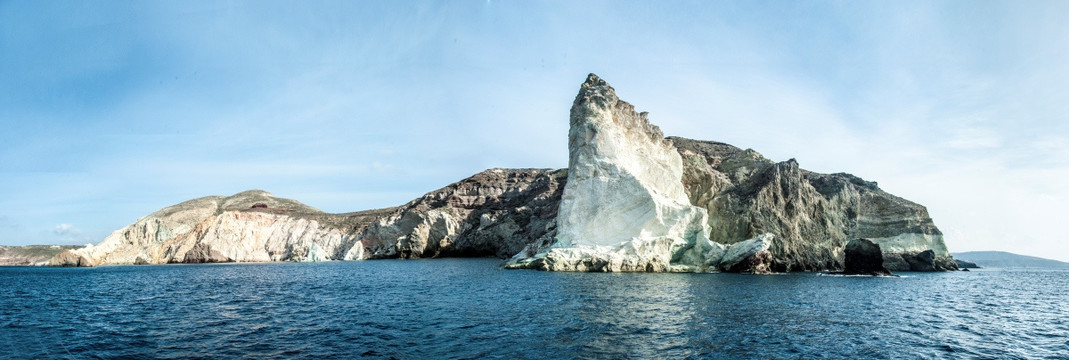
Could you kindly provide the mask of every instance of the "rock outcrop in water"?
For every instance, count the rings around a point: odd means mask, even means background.
[[[933,224],[924,207],[881,191],[875,184],[847,174],[818,174],[801,169],[795,160],[776,163],[749,149],[744,150],[727,144],[673,137],[661,142],[659,129],[649,123],[645,114],[635,114],[631,105],[618,99],[613,89],[592,74],[582,87],[573,105],[570,135],[569,187],[565,189],[560,222],[562,229],[577,220],[566,217],[564,209],[581,199],[594,204],[604,203],[609,209],[582,210],[597,215],[578,220],[578,229],[586,220],[593,230],[605,223],[640,224],[634,227],[612,226],[621,233],[586,236],[587,242],[571,240],[568,236],[558,237],[559,242],[535,255],[525,254],[513,259],[509,266],[554,270],[591,270],[638,271],[651,269],[627,265],[645,262],[640,254],[635,261],[619,260],[641,251],[672,254],[672,264],[687,264],[678,269],[744,271],[766,268],[773,272],[843,269],[845,243],[851,238],[865,237],[882,246],[886,266],[892,270],[916,270],[929,263],[927,270],[947,270],[956,268],[944,245],[940,231]],[[751,243],[768,233],[768,247],[754,247],[747,268],[735,268],[739,261],[720,258],[717,253],[744,241]],[[657,182],[640,182],[628,192],[625,187],[571,186],[578,179],[599,179],[603,183],[630,183],[636,177],[630,169],[653,169],[660,177]],[[690,205],[706,211],[690,217],[678,216],[672,211],[661,211],[664,197],[679,203],[677,194],[648,184],[677,189],[680,182]],[[671,242],[672,246],[653,247],[650,241],[629,241],[666,233],[659,226],[686,224],[685,241]],[[675,158],[650,149],[648,143],[673,145],[682,160],[682,174],[675,172]],[[579,259],[593,259],[593,265],[570,266]],[[691,220],[704,217],[705,223],[701,231]],[[657,226],[646,225],[652,217]],[[603,246],[597,252],[590,245]],[[659,272],[667,267],[652,267]]]
[[[491,169],[432,192],[399,207],[342,214],[327,214],[292,200],[280,199],[258,190],[227,197],[207,197],[164,208],[114,233],[98,245],[60,253],[50,263],[63,266],[260,261],[303,261],[486,256],[511,257],[507,267],[573,271],[724,271],[758,273],[796,271],[843,270],[847,239],[865,238],[880,246],[884,266],[891,271],[936,271],[957,269],[925,207],[884,192],[875,184],[848,174],[820,174],[801,169],[796,161],[773,162],[755,151],[715,142],[663,136],[661,131],[631,105],[619,99],[611,86],[591,73],[572,106],[569,135],[569,169]]]
[[[518,259],[509,266],[570,271],[704,271],[719,264],[724,248],[709,241],[706,210],[690,204],[682,183],[683,165],[680,155],[657,127],[649,123],[645,113],[637,113],[631,105],[618,99],[612,87],[592,74],[583,85],[572,106],[569,135],[569,160],[568,179],[559,208],[557,242],[552,247],[529,258]]]
[[[857,239],[849,241],[845,248],[845,265],[842,274],[848,275],[892,276],[893,274],[884,267],[883,262],[883,254],[880,246],[866,239]]]
[[[958,268],[965,270],[966,269],[978,269],[980,268],[976,263],[959,259],[955,259],[956,265],[957,263]]]
[[[940,231],[935,226],[924,207],[880,190],[876,184],[845,173],[823,174],[802,170],[794,159],[776,163],[749,149],[744,150],[727,144],[670,137],[682,156],[685,164],[683,181],[692,204],[707,209],[709,216],[710,240],[728,244],[768,232],[776,236],[770,249],[773,258],[771,266],[775,272],[842,269],[843,251],[847,241],[854,238],[867,238],[880,245],[884,253],[886,267],[892,271],[911,271],[910,261],[924,256],[925,251],[932,251],[932,270],[952,270],[957,268],[946,248]]]

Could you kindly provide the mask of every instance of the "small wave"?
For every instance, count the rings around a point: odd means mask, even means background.
[[[1029,277],[1011,272],[990,272],[966,278],[956,273],[909,274],[906,281],[831,280],[817,277],[851,278],[872,276],[819,273],[769,277],[704,274],[697,276],[548,276],[544,273],[500,270],[496,259],[444,262],[455,271],[427,271],[434,262],[354,262],[311,267],[258,264],[249,266],[132,268],[119,275],[106,272],[66,272],[58,278],[54,269],[33,269],[19,280],[35,284],[33,296],[0,297],[0,340],[1,358],[94,358],[281,357],[516,358],[615,358],[640,357],[694,358],[890,358],[887,354],[916,354],[920,357],[966,357],[1069,358],[1068,325],[1059,319],[1069,319],[1069,273],[1047,273],[1042,277]],[[89,293],[101,298],[100,289],[107,289],[106,302],[86,301]],[[309,282],[318,290],[308,294]]]
[[[899,275],[897,274],[889,276],[881,276],[858,274],[852,274],[830,273],[822,273],[817,273],[817,276],[828,277],[837,277],[860,278],[908,278],[913,276],[905,275]]]

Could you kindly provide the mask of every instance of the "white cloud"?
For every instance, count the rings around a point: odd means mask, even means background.
[[[63,223],[53,227],[52,232],[54,236],[54,241],[63,244],[77,244],[94,243],[100,240],[85,235],[82,230],[69,223]]]
[[[63,223],[65,224],[60,224],[55,226],[53,230],[54,234],[63,236],[68,235],[79,235],[82,233],[71,224],[67,223]]]

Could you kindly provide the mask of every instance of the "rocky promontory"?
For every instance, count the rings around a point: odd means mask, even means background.
[[[891,276],[893,275],[883,264],[884,262],[883,253],[880,246],[867,239],[857,239],[849,241],[845,248],[845,265],[842,274],[847,275]]]
[[[619,99],[607,82],[591,74],[582,85],[571,110],[569,138],[569,180],[561,203],[560,234],[554,244],[534,254],[521,254],[510,261],[510,267],[556,270],[603,271],[706,271],[710,270],[756,272],[817,271],[843,269],[846,241],[863,236],[883,248],[884,264],[891,271],[931,271],[956,269],[939,232],[922,206],[884,192],[875,184],[848,174],[822,174],[803,170],[794,159],[775,163],[750,148],[745,150],[723,143],[672,137],[664,138],[659,128],[649,122],[647,113],[637,113],[632,105]],[[745,257],[746,261],[725,258],[725,253]],[[750,249],[741,255],[731,249]]]
[[[568,178],[557,216],[558,232],[556,241],[551,247],[525,258],[514,258],[509,267],[572,271],[706,271],[719,264],[725,248],[709,241],[706,210],[691,204],[681,181],[683,162],[670,140],[665,139],[659,128],[649,122],[645,113],[636,112],[633,106],[619,99],[612,88],[603,80],[592,75],[582,85],[571,109],[569,140],[569,161]]]
[[[195,199],[159,210],[112,234],[99,244],[62,252],[51,259],[52,266],[86,266],[132,264],[353,260],[393,258],[417,258],[451,256],[468,257],[493,256],[506,258],[539,241],[551,243],[555,233],[555,218],[565,171],[544,169],[491,169],[427,194],[399,207],[338,214],[326,213],[293,200],[280,198],[261,190],[252,190],[226,197],[214,196]]]
[[[864,238],[879,246],[887,271],[939,271],[957,268],[925,207],[882,191],[876,184],[845,173],[823,174],[803,170],[795,159],[775,163],[755,151],[717,142],[664,136],[647,116],[616,96],[615,89],[592,73],[581,86],[570,115],[569,169],[489,169],[397,207],[331,215],[297,202],[256,190],[225,197],[213,196],[192,200],[157,211],[110,235],[100,244],[63,252],[49,262],[58,266],[224,262],[307,261],[490,256],[510,259],[506,267],[570,271],[723,271],[752,273],[843,270],[847,240]]]
[[[52,259],[50,264],[61,266],[92,266],[108,264],[142,264],[281,261],[285,260],[308,261],[332,259],[349,248],[355,240],[354,229],[365,227],[390,210],[375,210],[344,214],[328,214],[293,200],[278,198],[264,191],[252,190],[226,197],[218,196],[203,197],[167,207],[137,220],[133,224],[114,232],[99,244],[62,253]]]
[[[795,159],[779,162],[771,161],[752,149],[741,149],[725,143],[670,137],[685,161],[683,181],[692,204],[707,209],[711,240],[729,244],[766,233],[775,234],[775,239],[770,249],[773,256],[771,266],[775,272],[843,269],[844,249],[849,239],[866,238],[880,245],[884,254],[885,266],[892,271],[923,271],[920,264],[927,262],[932,270],[953,270],[957,268],[944,243],[942,234],[934,224],[925,207],[883,191],[876,184],[846,173],[824,174],[803,170]]]

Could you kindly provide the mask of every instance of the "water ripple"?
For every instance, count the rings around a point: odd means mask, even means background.
[[[684,359],[795,358],[999,358],[1069,358],[1069,272],[1037,270],[984,270],[965,273],[919,273],[896,279],[807,275],[759,276],[731,274],[581,274],[499,270],[497,260],[458,260],[148,266],[121,266],[90,269],[0,268],[0,358],[421,358],[679,358]]]

